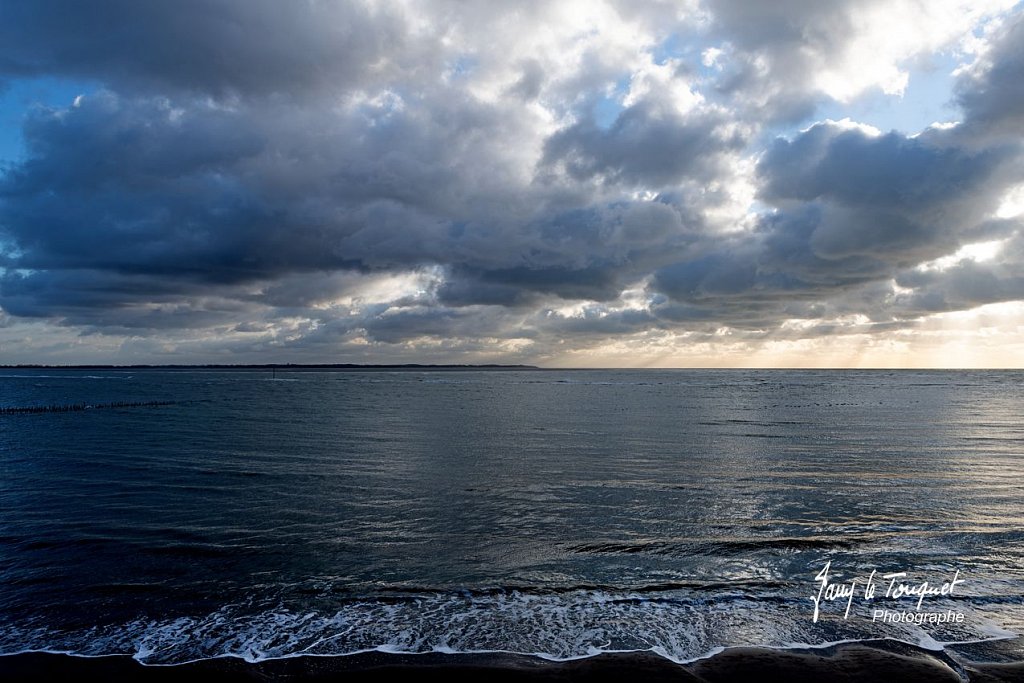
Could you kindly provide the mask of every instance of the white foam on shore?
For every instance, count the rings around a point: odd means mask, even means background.
[[[552,661],[567,661],[618,652],[652,652],[676,663],[689,663],[735,647],[766,647],[780,649],[824,648],[845,643],[889,639],[936,651],[953,644],[987,642],[1017,635],[993,622],[983,609],[971,612],[957,631],[944,631],[912,624],[872,624],[870,619],[833,620],[815,624],[803,602],[734,598],[729,600],[644,598],[633,594],[582,591],[557,595],[537,595],[513,591],[483,594],[423,594],[404,599],[350,601],[331,613],[277,609],[259,611],[233,604],[204,616],[160,620],[140,619],[122,624],[65,632],[44,626],[28,627],[0,626],[0,653],[49,652],[82,656],[129,655],[145,664],[174,664],[223,657],[236,657],[251,662],[301,656],[341,656],[374,651],[405,655],[430,653],[471,654],[502,653],[528,655]],[[1024,614],[1024,605],[1010,608]]]

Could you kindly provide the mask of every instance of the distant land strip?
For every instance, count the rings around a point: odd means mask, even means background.
[[[484,364],[359,364],[337,363],[339,364],[169,364],[165,365],[147,364],[119,365],[56,365],[34,364],[0,365],[0,369],[93,370],[145,370],[149,369],[172,370],[252,370],[319,371],[401,370],[446,370],[450,371],[469,370],[540,370],[541,368],[531,365]]]
[[[92,404],[81,403],[56,405],[25,406],[13,407],[0,407],[0,415],[19,414],[52,413],[74,412],[97,409],[148,407],[171,405],[176,401],[152,401],[130,402],[116,402]]]

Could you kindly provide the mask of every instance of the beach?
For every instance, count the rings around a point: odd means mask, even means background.
[[[251,681],[372,682],[388,680],[414,680],[426,674],[452,683],[485,680],[494,683],[544,681],[619,681],[634,677],[653,682],[727,683],[746,680],[773,683],[867,682],[936,683],[944,681],[1001,682],[1024,681],[1024,662],[976,662],[955,654],[930,652],[897,642],[848,644],[818,649],[777,650],[762,648],[736,648],[687,664],[678,664],[649,652],[608,654],[565,662],[555,662],[523,655],[499,654],[441,654],[405,655],[375,652],[341,657],[297,657],[253,663],[236,658],[224,658],[170,666],[144,666],[128,656],[85,658],[54,654],[23,654],[0,657],[0,678],[11,683],[88,678],[113,682],[126,681],[156,683],[177,681],[239,683]]]

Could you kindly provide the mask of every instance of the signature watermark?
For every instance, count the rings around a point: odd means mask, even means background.
[[[875,569],[865,578],[856,577],[846,581],[835,581],[831,573],[831,560],[816,574],[817,591],[810,598],[814,605],[813,622],[818,622],[823,608],[832,603],[845,604],[843,619],[848,619],[855,601],[876,605],[875,600],[883,598],[896,601],[913,601],[914,611],[883,608],[871,609],[872,622],[889,623],[912,623],[917,624],[962,623],[965,615],[956,611],[935,612],[921,611],[926,599],[953,595],[958,586],[964,583],[958,568],[948,580],[936,582],[923,581],[917,583],[906,581],[909,572],[899,571],[881,574]]]

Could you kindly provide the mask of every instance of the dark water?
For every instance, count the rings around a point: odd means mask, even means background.
[[[1024,631],[1024,374],[1017,372],[627,371],[291,373],[221,372],[22,370],[0,376],[0,407],[128,401],[176,401],[166,406],[96,409],[65,413],[0,415],[0,652],[47,650],[85,654],[130,653],[147,662],[164,663],[230,654],[253,659],[301,654],[340,654],[372,649],[419,652],[504,650],[567,659],[606,650],[651,649],[681,661],[730,646],[816,644],[848,639],[890,637],[931,647]],[[863,601],[822,603],[820,621],[812,621],[815,576],[828,560],[837,581],[905,570],[909,581],[941,583],[961,571],[953,596],[926,598],[922,611],[959,611],[961,624],[872,624],[872,608],[915,609],[916,599]]]

